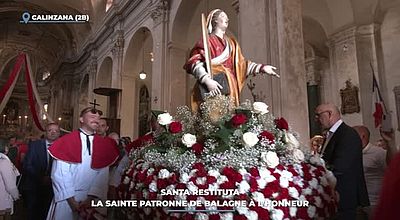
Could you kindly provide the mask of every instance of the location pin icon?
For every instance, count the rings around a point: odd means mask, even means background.
[[[25,24],[27,24],[30,18],[30,13],[28,12],[26,12],[22,14],[22,19]]]

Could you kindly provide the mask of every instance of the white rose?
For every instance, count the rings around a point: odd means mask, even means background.
[[[295,149],[293,152],[293,158],[295,162],[303,162],[305,158],[304,153],[299,149]]]
[[[317,188],[319,185],[317,179],[313,178],[311,179],[313,180],[309,181],[309,186],[310,184],[311,188],[317,189]]]
[[[204,185],[206,183],[207,179],[206,177],[200,177],[196,178],[196,183],[199,185]]]
[[[183,135],[182,139],[182,143],[189,148],[192,147],[193,144],[195,144],[197,140],[196,141],[196,136],[189,133],[187,133]]]
[[[323,159],[318,155],[313,155],[310,159],[310,163],[318,166],[324,166],[325,168],[325,163]]]
[[[123,181],[123,184],[128,184],[130,181],[130,177],[129,179],[126,175]]]
[[[241,215],[246,215],[248,213],[249,209],[247,207],[239,206],[237,208],[236,206],[236,211]]]
[[[267,183],[266,179],[262,178],[256,180],[259,187],[259,189],[264,189]]]
[[[280,181],[280,186],[283,188],[288,188],[289,184],[289,180],[286,178],[282,178],[281,176]]]
[[[290,207],[289,209],[289,213],[291,217],[296,217],[297,208],[295,207]]]
[[[310,218],[314,218],[314,217],[316,213],[316,207],[312,206],[308,207],[307,211],[308,215]]]
[[[244,215],[248,218],[246,219],[253,220],[258,220],[258,215],[256,211],[250,211],[248,212]]]
[[[253,192],[252,195],[252,197],[257,203],[262,204],[265,200],[264,194],[259,192]]]
[[[221,220],[233,220],[233,213],[229,212],[227,213],[221,213],[220,216]]]
[[[198,220],[208,220],[209,219],[207,214],[203,213],[196,213],[195,219]]]
[[[279,159],[276,153],[271,151],[266,151],[268,152],[263,152],[261,153],[261,157],[262,161],[264,161],[267,165],[267,166],[271,168],[275,168],[279,163]]]
[[[222,175],[221,175],[217,177],[217,183],[220,184],[224,183],[224,182],[228,181],[228,178],[226,176]]]
[[[156,169],[152,168],[149,168],[147,171],[147,175],[151,175],[154,171]]]
[[[337,180],[333,173],[334,172],[332,172],[328,170],[327,169],[326,176],[326,177],[328,181],[332,188],[335,188]]]
[[[188,182],[190,178],[189,174],[185,173],[182,173],[180,176],[180,182],[185,183],[187,183]]]
[[[267,176],[271,174],[269,170],[265,167],[262,167],[258,169],[260,176],[261,178],[262,176],[262,178]]]
[[[297,189],[294,187],[289,187],[288,190],[290,196],[296,199],[299,197],[299,193]]]
[[[242,180],[244,181],[241,181],[238,187],[239,193],[241,194],[249,192],[250,188],[250,185],[246,182],[248,181]]]
[[[172,121],[172,116],[168,113],[165,113],[158,115],[157,120],[159,124],[163,125],[167,125],[171,123]]]
[[[284,214],[282,210],[278,209],[274,209],[273,208],[272,213],[271,219],[276,220],[282,220],[284,216]]]
[[[209,176],[215,176],[213,177],[218,178],[220,175],[219,171],[215,170],[209,170],[208,173]]]
[[[165,169],[161,169],[159,172],[158,177],[160,179],[164,179],[169,177],[170,176],[170,172],[169,171]]]
[[[257,134],[251,132],[247,132],[245,133],[244,133],[242,138],[243,138],[244,143],[246,147],[252,147],[257,144],[257,143],[259,140],[257,136]]]
[[[299,148],[300,144],[296,137],[291,133],[290,132],[286,132],[285,138],[285,142],[287,143],[289,148],[294,149]]]
[[[269,112],[268,109],[268,105],[264,104],[266,103],[260,102],[254,102],[253,105],[254,112],[262,115],[267,113]]]
[[[152,192],[157,192],[158,190],[157,189],[157,185],[156,181],[153,180],[149,185],[149,191]]]
[[[189,182],[187,185],[187,189],[192,193],[197,193],[198,189],[198,188],[193,182]]]

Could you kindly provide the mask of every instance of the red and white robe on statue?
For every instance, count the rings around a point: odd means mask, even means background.
[[[91,149],[90,148],[91,155],[89,155],[86,142],[86,135],[78,131],[75,131],[56,140],[48,150],[51,156],[55,159],[53,163],[51,175],[53,184],[54,196],[48,214],[47,219],[64,219],[66,220],[79,219],[78,214],[73,212],[66,199],[74,197],[77,202],[84,201],[89,194],[104,200],[106,197],[108,188],[109,168],[117,159],[119,154],[115,141],[107,137],[105,138],[95,135],[89,137]]]

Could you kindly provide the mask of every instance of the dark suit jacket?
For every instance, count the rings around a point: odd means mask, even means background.
[[[24,162],[24,169],[26,180],[24,183],[25,189],[28,190],[37,189],[41,184],[42,178],[46,175],[47,165],[48,163],[47,154],[46,140],[39,140],[30,143],[28,152],[25,157]]]
[[[339,206],[339,214],[351,210],[355,211],[358,205],[363,206],[369,206],[369,201],[364,176],[362,160],[362,142],[357,132],[343,122],[335,132],[327,144],[323,157],[328,167],[334,174],[337,179],[336,189],[338,192],[340,197]]]

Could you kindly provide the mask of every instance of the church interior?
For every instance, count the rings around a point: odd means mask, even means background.
[[[195,79],[182,68],[194,43],[201,37],[200,15],[216,8],[222,8],[229,17],[228,35],[237,39],[246,58],[261,63],[267,63],[276,67],[281,78],[265,76],[249,76],[240,100],[261,101],[267,103],[271,112],[277,116],[285,117],[304,143],[320,131],[314,120],[314,110],[317,105],[330,102],[340,107],[344,121],[350,125],[366,125],[371,131],[373,141],[379,138],[379,129],[374,125],[375,98],[372,90],[379,88],[384,118],[382,123],[383,129],[392,130],[397,147],[400,142],[400,45],[400,0],[221,0],[2,0],[0,4],[0,86],[4,89],[22,52],[28,55],[33,82],[41,101],[35,102],[39,123],[43,125],[50,120],[58,122],[66,133],[79,127],[79,112],[87,106],[94,105],[103,112],[112,130],[123,136],[135,138],[149,131],[149,122],[152,110],[175,112],[178,106],[190,105],[190,96]],[[0,135],[4,138],[14,134],[23,140],[38,137],[43,133],[37,128],[30,106],[27,83],[26,66],[22,66],[20,74],[11,93],[2,97]],[[24,23],[22,15],[25,11],[31,14],[78,15],[88,15],[88,21],[77,23]]]
[[[207,189],[211,185],[222,190],[239,188],[241,195],[262,195],[262,200],[292,198],[316,203],[307,208],[275,210],[257,207],[258,212],[246,207],[247,219],[266,219],[269,214],[275,219],[292,218],[309,219],[337,215],[336,204],[345,204],[349,198],[368,195],[366,188],[360,193],[365,178],[377,202],[385,167],[398,169],[386,175],[399,181],[398,172],[400,154],[389,164],[393,151],[399,151],[400,144],[400,0],[51,0],[0,0],[0,148],[0,163],[7,161],[13,181],[23,172],[24,184],[46,185],[48,191],[59,197],[58,184],[73,192],[58,201],[50,194],[48,206],[35,188],[21,189],[19,176],[10,198],[8,208],[0,211],[0,219],[25,219],[40,202],[47,210],[41,214],[67,213],[71,216],[98,214],[89,203],[102,198],[127,200],[157,198],[159,202],[168,200],[157,195],[157,190],[180,185]],[[225,55],[231,65],[229,80],[245,79],[244,88],[236,93],[248,108],[237,112],[224,105],[216,106],[235,116],[226,114],[223,122],[217,125],[198,117],[173,121],[171,115],[187,112],[178,107],[191,105],[196,79],[183,68],[193,56],[190,49],[203,37],[207,43],[208,35],[221,42],[220,51],[208,64]],[[186,214],[194,210],[184,210],[172,220],[183,216],[202,216],[195,219],[211,219],[208,215],[217,215],[217,219],[233,219],[233,210],[214,209],[207,213]],[[141,213],[150,209],[142,209],[135,213],[125,206],[124,218],[118,217],[119,209],[110,209],[103,214],[104,219],[132,219],[141,214],[141,219],[153,219]],[[375,154],[379,154],[382,171],[377,179],[376,158],[363,155],[369,148],[369,143],[376,145]],[[28,176],[28,162],[40,162],[41,175]],[[206,33],[201,14],[210,14],[213,31]],[[88,189],[72,188],[77,182],[98,189],[98,195]],[[276,67],[277,78],[263,69],[270,66]],[[341,124],[352,136],[339,135]],[[387,191],[388,198],[399,192],[392,183],[393,192]],[[321,135],[317,148],[313,148],[315,135]],[[222,9],[213,21],[212,10]],[[358,204],[358,197],[351,214],[355,214],[355,206],[376,204]],[[10,164],[11,155],[20,167]],[[204,58],[207,50],[202,50],[197,56]],[[238,73],[237,62],[246,70]],[[350,180],[345,182],[341,166]],[[223,40],[216,31],[230,37]],[[322,122],[327,118],[335,121],[331,124]],[[166,212],[161,205],[153,210]],[[40,159],[32,159],[40,149]],[[69,179],[63,177],[64,170],[68,170]],[[388,145],[384,147],[378,146],[380,140]],[[86,194],[77,200],[77,192]],[[395,210],[377,207],[377,211]],[[13,199],[17,210],[13,216]],[[230,25],[222,31],[221,24]],[[59,127],[64,136],[59,139]],[[97,182],[92,176],[103,178]],[[24,199],[17,201],[20,193]],[[63,211],[53,211],[60,206]],[[238,208],[237,216],[243,215]],[[351,149],[347,145],[358,145]],[[323,130],[327,131],[324,141]],[[237,41],[237,46],[230,48]]]

